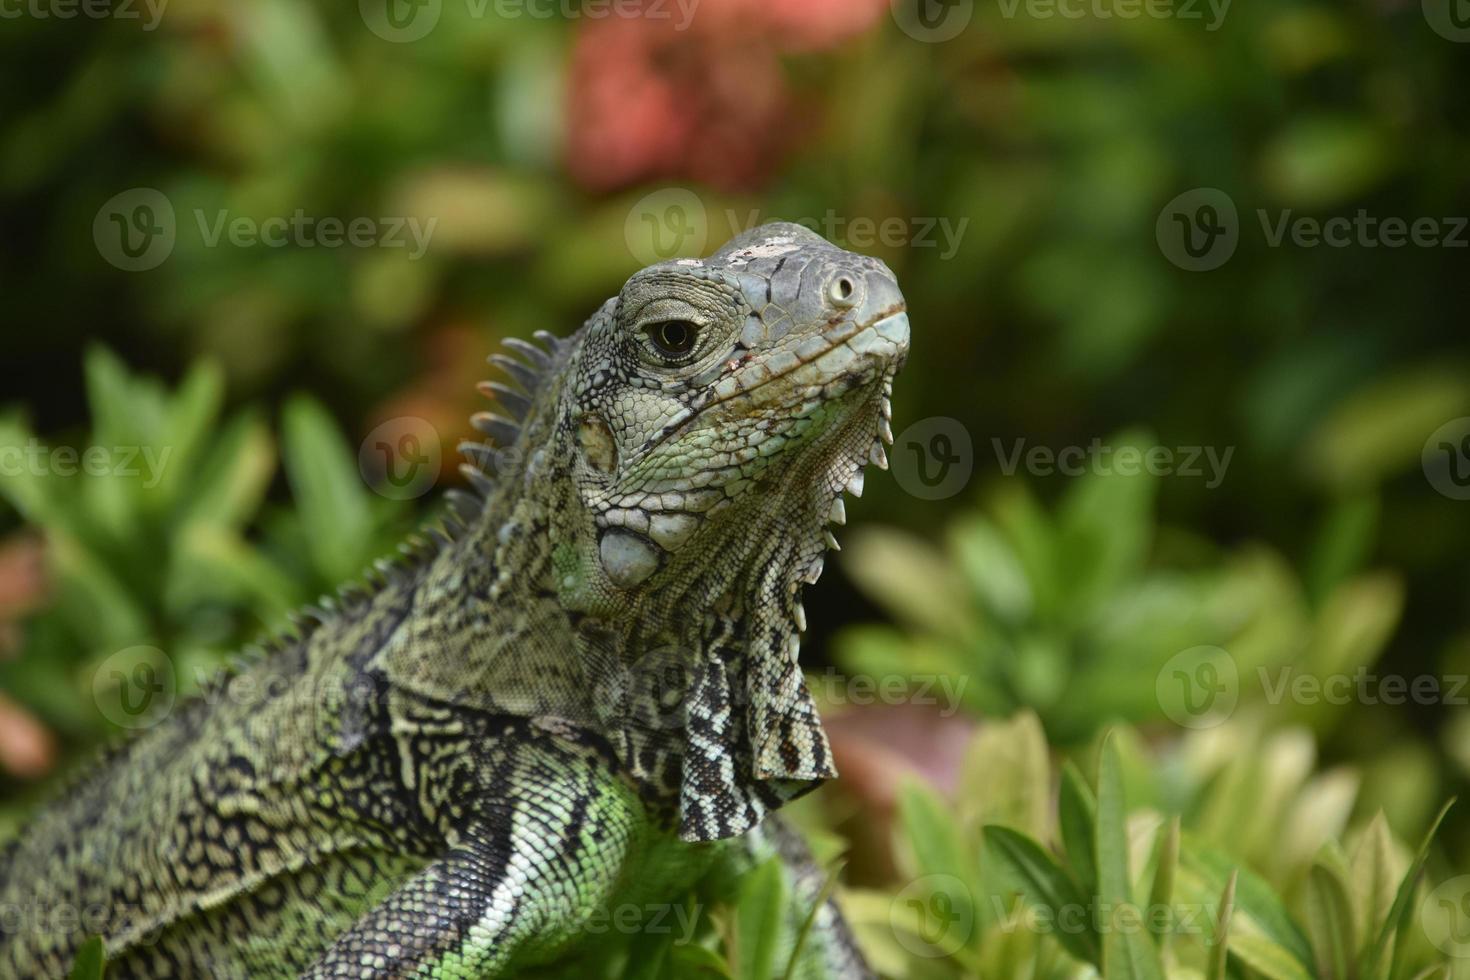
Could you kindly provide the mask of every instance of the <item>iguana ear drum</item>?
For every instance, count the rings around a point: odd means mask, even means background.
[[[664,558],[664,552],[649,539],[639,534],[619,528],[613,528],[603,533],[599,547],[599,555],[604,571],[613,584],[620,588],[631,588],[640,584],[658,570]]]
[[[607,423],[597,415],[588,414],[581,417],[578,424],[578,435],[581,454],[588,466],[598,473],[607,474],[615,471],[618,461],[618,453],[616,441]]]

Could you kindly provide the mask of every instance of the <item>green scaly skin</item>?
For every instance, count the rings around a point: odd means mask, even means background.
[[[0,939],[0,974],[62,977],[88,934],[103,935],[111,977],[500,977],[609,955],[596,916],[611,908],[682,901],[699,878],[731,876],[766,856],[780,856],[797,897],[786,926],[789,943],[823,882],[771,811],[834,775],[829,747],[798,668],[801,583],[816,581],[844,489],[859,493],[864,462],[884,463],[889,388],[909,346],[903,299],[889,270],[794,225],[769,225],[742,235],[710,259],[666,262],[638,273],[570,339],[509,344],[524,360],[496,357],[516,384],[491,386],[515,421],[483,413],[474,420],[490,439],[464,446],[476,495],[451,493],[449,526],[361,589],[303,619],[299,631],[235,675],[255,697],[201,697],[119,748],[41,812],[0,859],[0,907],[35,911]],[[818,908],[796,976],[869,976],[834,905]]]

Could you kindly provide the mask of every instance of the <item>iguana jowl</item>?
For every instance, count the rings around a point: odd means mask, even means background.
[[[909,347],[905,301],[883,263],[841,250],[798,225],[770,224],[741,235],[709,259],[667,261],[639,272],[570,339],[510,344],[523,360],[497,356],[516,384],[491,386],[516,422],[486,414],[475,419],[490,441],[465,446],[476,495],[452,495],[449,528],[359,591],[303,621],[300,633],[244,668],[261,697],[197,699],[117,750],[44,810],[0,862],[0,906],[79,909],[70,926],[0,933],[0,974],[63,977],[90,924],[105,937],[111,977],[497,977],[586,955],[588,912],[615,902],[671,902],[714,865],[779,853],[808,903],[817,889],[795,843],[767,814],[835,774],[828,744],[797,665],[801,584],[817,580],[844,489],[860,493],[865,462],[883,464],[891,382]],[[833,907],[819,909],[799,974],[814,977],[868,975]]]

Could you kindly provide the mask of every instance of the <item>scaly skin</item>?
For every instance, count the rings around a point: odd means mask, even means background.
[[[0,861],[0,907],[31,910],[17,931],[0,934],[4,975],[62,977],[88,934],[104,936],[112,977],[499,977],[600,954],[589,917],[614,904],[679,901],[702,875],[778,855],[808,907],[821,885],[795,840],[766,814],[835,774],[827,741],[798,668],[801,583],[815,581],[844,488],[860,492],[862,464],[882,461],[889,389],[909,345],[902,295],[882,263],[842,251],[796,225],[769,225],[741,236],[710,259],[667,262],[639,272],[569,340],[512,345],[526,362],[500,358],[518,386],[491,385],[520,424],[486,414],[475,420],[492,441],[464,446],[477,496],[453,495],[449,529],[332,609],[313,611],[297,635],[246,667],[225,696],[195,700],[106,759],[39,814]],[[834,907],[820,909],[797,974],[812,978],[868,975]],[[788,941],[802,917],[799,902],[787,922]]]

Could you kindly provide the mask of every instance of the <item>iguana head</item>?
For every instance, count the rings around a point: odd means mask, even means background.
[[[709,258],[668,261],[641,270],[542,369],[556,380],[516,406],[528,418],[517,443],[525,459],[515,474],[525,498],[541,494],[554,500],[546,525],[552,558],[551,587],[580,628],[602,630],[601,644],[634,673],[671,650],[682,668],[679,733],[684,737],[681,834],[694,840],[728,836],[749,827],[764,811],[834,772],[826,740],[795,660],[805,622],[800,584],[815,581],[832,538],[826,525],[844,522],[842,491],[861,493],[864,464],[886,465],[890,385],[908,350],[909,328],[903,295],[883,262],[838,248],[802,226],[780,223],[746,231]]]
[[[576,414],[576,484],[597,529],[597,565],[608,589],[620,591],[665,589],[673,577],[688,579],[681,557],[705,565],[718,561],[729,534],[778,533],[801,541],[812,560],[820,554],[833,503],[870,456],[885,425],[892,378],[907,351],[909,329],[902,295],[891,272],[879,261],[839,249],[799,225],[775,224],[742,234],[709,259],[684,259],[655,265],[635,275],[593,322],[574,359],[567,406]]]

